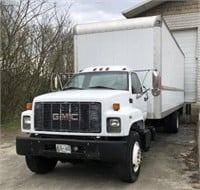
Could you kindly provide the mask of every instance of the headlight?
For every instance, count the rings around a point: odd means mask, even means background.
[[[23,129],[29,130],[31,126],[31,117],[29,116],[23,116]]]
[[[121,122],[120,118],[107,118],[107,132],[111,133],[120,132],[121,132]]]

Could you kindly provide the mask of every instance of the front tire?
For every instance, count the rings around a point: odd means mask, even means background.
[[[27,156],[25,157],[26,163],[28,167],[31,171],[36,173],[39,174],[44,174],[49,172],[53,170],[55,167],[57,163],[57,159],[44,157],[40,156]]]
[[[121,179],[126,182],[135,182],[137,179],[140,171],[141,161],[141,156],[142,152],[141,149],[141,145],[140,138],[138,133],[132,131],[129,136],[128,143],[128,145],[124,159],[120,164],[119,171]]]

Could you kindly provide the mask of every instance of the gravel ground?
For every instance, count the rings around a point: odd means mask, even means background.
[[[136,189],[147,190],[187,190],[200,189],[200,186],[198,182],[198,177],[196,151],[197,150],[195,138],[195,133],[196,125],[182,125],[178,134],[172,134],[158,133],[156,141],[152,143],[150,150],[144,153],[142,166],[139,178],[136,183],[130,184],[119,181],[114,165],[92,162],[81,164],[73,165],[69,163],[64,164],[58,163],[58,164],[54,171],[45,175],[37,175],[28,170],[25,163],[24,157],[16,155],[15,148],[15,135],[21,132],[12,132],[5,130],[1,130],[0,155],[0,189],[5,190],[3,189],[15,190],[19,189],[30,190],[34,189],[43,190],[47,189],[49,190],[57,189],[55,190],[68,189],[109,189],[132,190]]]

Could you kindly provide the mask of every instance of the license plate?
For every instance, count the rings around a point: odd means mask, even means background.
[[[61,153],[71,154],[71,146],[70,145],[62,144],[56,144],[56,152]]]

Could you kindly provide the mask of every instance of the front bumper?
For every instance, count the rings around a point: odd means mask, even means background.
[[[89,159],[98,160],[109,161],[113,162],[122,160],[125,154],[126,149],[127,145],[127,138],[117,139],[113,138],[108,140],[106,139],[83,139],[75,138],[45,137],[16,137],[16,150],[17,154],[22,155],[42,156],[61,159]],[[66,144],[71,146],[72,151],[70,154],[64,153],[60,153],[56,152],[56,144]],[[76,150],[78,146],[78,151]]]

